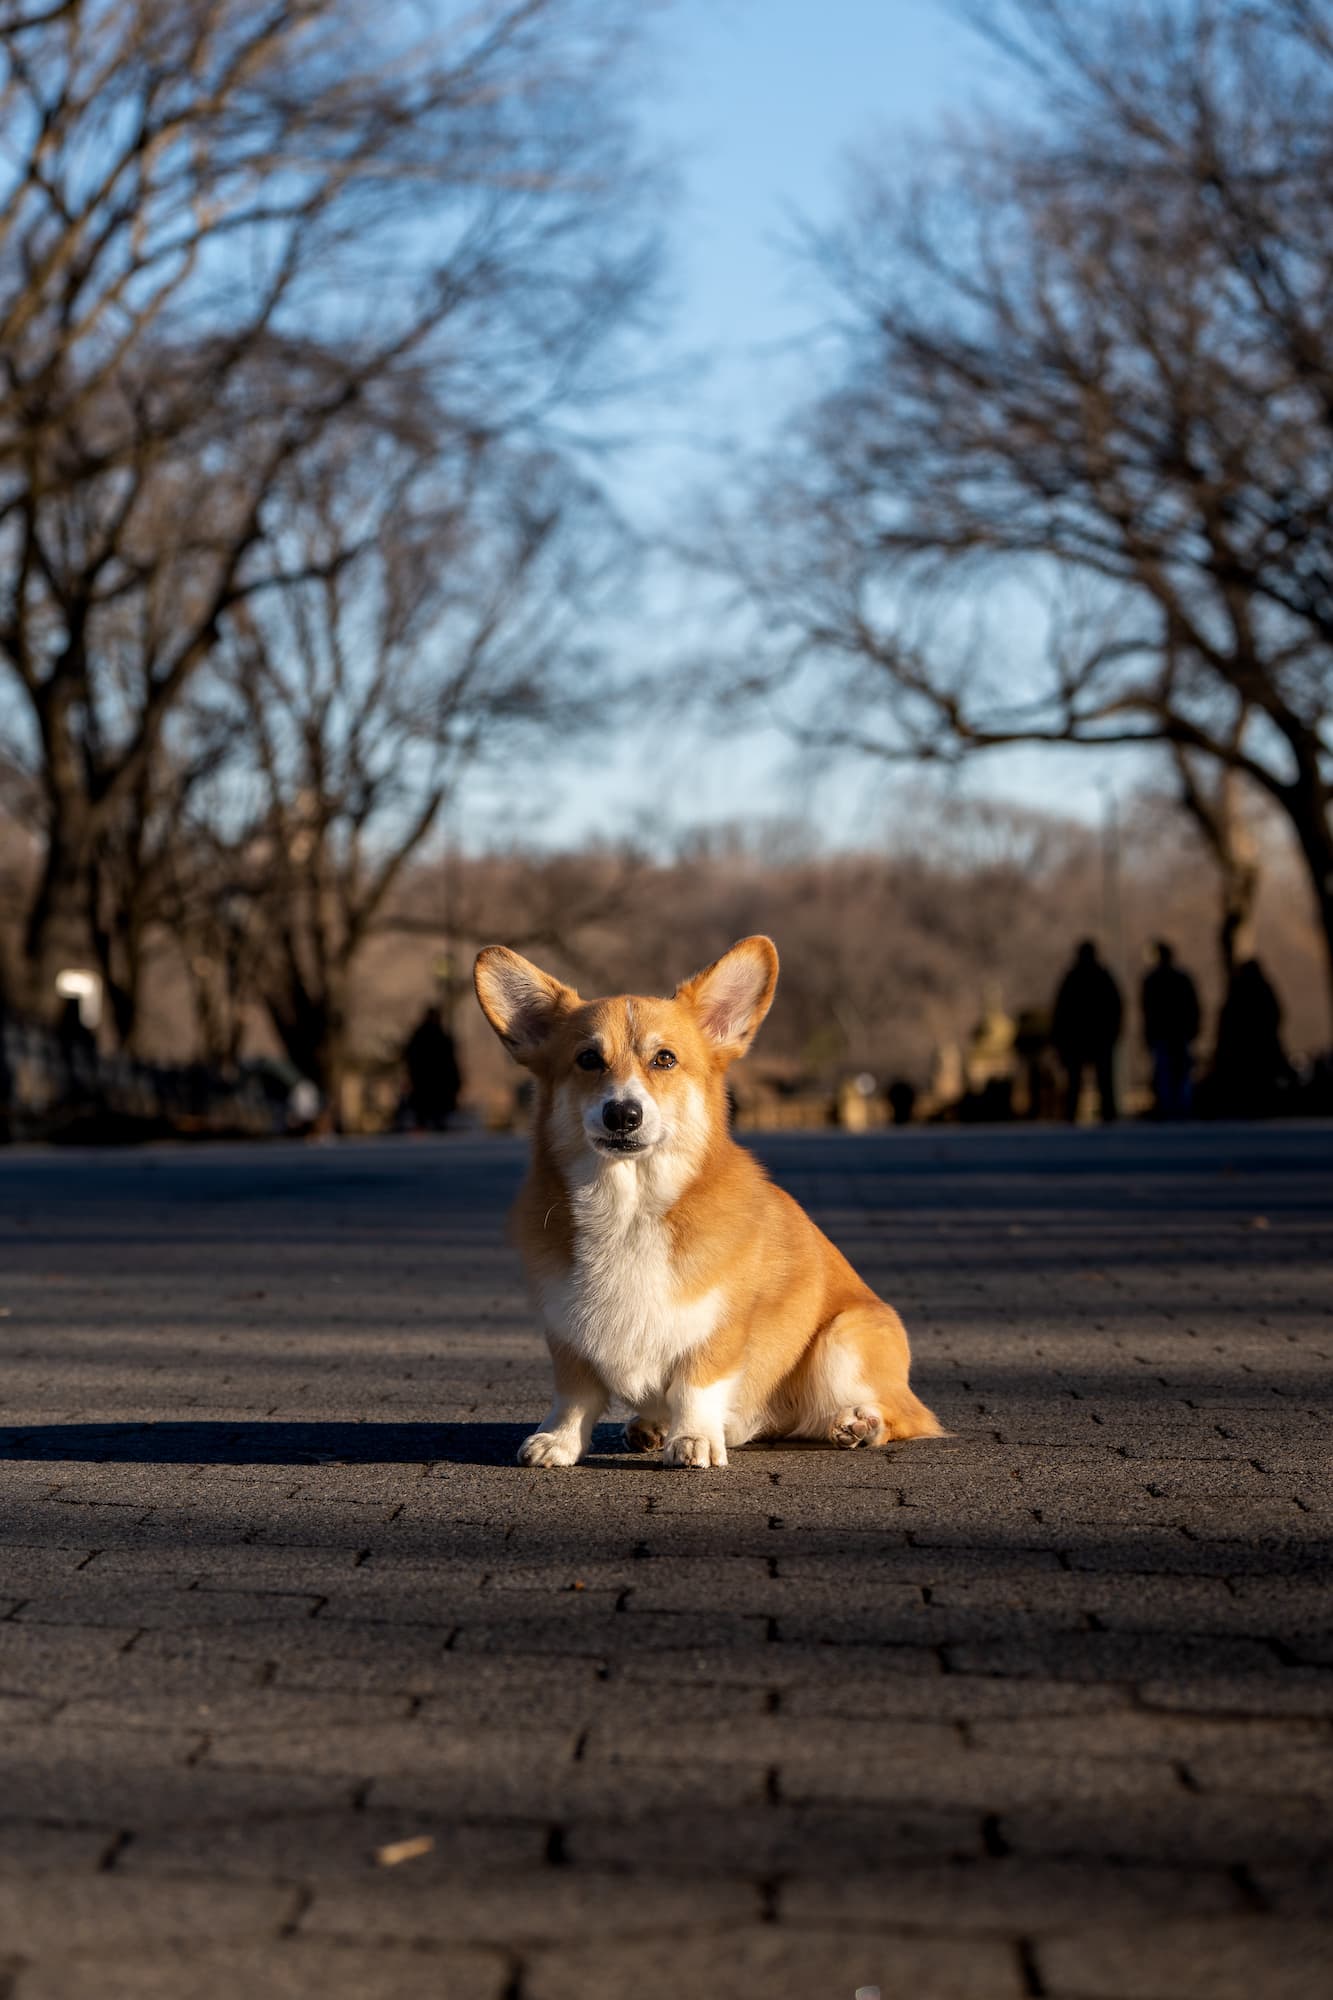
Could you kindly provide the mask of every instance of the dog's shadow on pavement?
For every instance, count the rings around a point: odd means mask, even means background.
[[[0,1462],[215,1466],[284,1465],[297,1466],[431,1464],[514,1466],[520,1444],[534,1429],[533,1423],[466,1421],[438,1422],[233,1420],[200,1420],[61,1423],[0,1427]],[[603,1470],[645,1470],[661,1464],[661,1457],[628,1451],[619,1424],[598,1425],[587,1462]],[[747,1452],[828,1450],[816,1441],[789,1439],[760,1440],[747,1445]]]
[[[187,1421],[62,1423],[0,1428],[0,1461],[206,1465],[363,1465],[455,1463],[482,1465],[510,1465],[533,1424],[492,1422],[387,1422],[191,1420]]]

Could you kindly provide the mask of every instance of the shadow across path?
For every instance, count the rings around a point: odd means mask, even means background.
[[[511,1464],[531,1424],[488,1422],[464,1423],[295,1421],[197,1421],[122,1423],[72,1423],[0,1428],[0,1461],[41,1461],[133,1464],[243,1465],[264,1464],[344,1464],[367,1465],[449,1462],[486,1465]]]
[[[515,1465],[520,1444],[536,1429],[536,1422],[363,1422],[267,1420],[252,1422],[194,1420],[190,1421],[79,1423],[0,1427],[0,1461],[143,1465],[238,1466],[265,1464],[315,1465],[462,1464],[500,1466]],[[625,1446],[620,1423],[598,1424],[585,1463],[639,1470],[663,1464],[660,1455],[632,1452]],[[743,1449],[747,1453],[830,1452],[825,1440],[777,1437],[750,1439]]]

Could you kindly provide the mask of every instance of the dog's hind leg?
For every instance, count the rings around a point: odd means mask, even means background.
[[[666,1439],[669,1412],[665,1401],[653,1399],[644,1402],[638,1410],[625,1421],[624,1432],[625,1444],[630,1451],[644,1453],[661,1449]]]
[[[894,1440],[943,1435],[941,1425],[908,1385],[910,1354],[906,1333],[898,1314],[880,1300],[869,1300],[843,1310],[815,1338],[786,1393],[794,1405],[794,1420],[787,1434],[826,1439],[841,1447],[880,1446]]]

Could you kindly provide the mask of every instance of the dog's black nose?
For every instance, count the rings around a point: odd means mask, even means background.
[[[636,1130],[642,1123],[642,1107],[635,1099],[609,1099],[603,1107],[603,1121],[608,1131],[615,1133],[627,1133]]]

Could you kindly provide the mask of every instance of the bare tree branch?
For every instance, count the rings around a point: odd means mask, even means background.
[[[557,410],[601,394],[598,366],[633,320],[654,277],[656,183],[638,153],[622,90],[637,14],[626,0],[486,0],[427,22],[408,0],[368,12],[347,0],[127,0],[113,8],[0,6],[0,567],[0,664],[16,722],[40,748],[46,863],[27,926],[28,998],[45,1005],[53,965],[89,949],[97,862],[154,770],[172,761],[165,735],[239,605],[334,576],[323,558],[281,547],[291,500],[312,466],[336,453],[439,449],[467,488],[470,462],[520,443],[532,449]]]
[[[1333,1000],[1333,79],[1329,8],[1319,0],[1146,0],[1099,13],[1065,0],[967,0],[963,11],[1026,76],[1030,111],[945,143],[915,175],[863,160],[844,225],[816,240],[813,254],[843,305],[842,365],[832,390],[802,411],[715,539],[762,623],[769,689],[780,688],[805,734],[891,757],[948,759],[1017,742],[1154,745],[1257,786],[1282,809],[1302,849],[1327,938]],[[1086,627],[1048,615],[1045,649],[1005,658],[999,618],[969,634],[960,613],[995,587],[1045,592],[1053,579],[1077,585],[1098,614]]]

